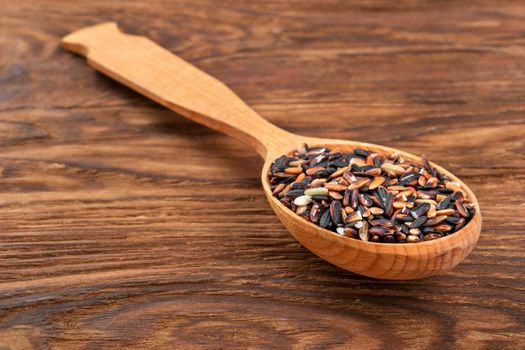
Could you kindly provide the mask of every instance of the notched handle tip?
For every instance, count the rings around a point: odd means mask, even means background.
[[[61,39],[62,46],[67,50],[78,54],[84,57],[88,55],[90,47],[96,44],[97,41],[100,40],[103,35],[109,33],[121,33],[116,22],[105,22],[99,24],[83,28],[73,32],[65,36]]]

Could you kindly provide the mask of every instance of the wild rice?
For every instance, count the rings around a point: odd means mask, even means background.
[[[399,153],[385,155],[362,149],[355,149],[351,152],[332,150],[322,147],[310,147],[303,145],[290,154],[281,156],[272,163],[269,176],[272,192],[284,205],[306,220],[346,237],[366,241],[388,243],[416,243],[440,238],[455,233],[466,225],[475,213],[475,208],[469,200],[467,193],[460,185],[442,174],[423,157],[420,162],[403,158]]]

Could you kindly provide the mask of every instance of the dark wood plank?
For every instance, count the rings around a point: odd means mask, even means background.
[[[135,2],[0,1],[0,348],[74,349],[125,348],[311,348],[516,349],[525,347],[525,208],[523,203],[525,176],[525,7],[522,2],[460,1],[439,2],[343,1],[141,1]],[[318,259],[296,243],[275,218],[259,186],[259,171],[262,161],[242,144],[181,118],[93,71],[83,60],[66,53],[59,47],[58,38],[75,29],[106,20],[117,20],[126,31],[146,35],[227,83],[261,114],[283,128],[306,135],[363,140],[425,154],[463,178],[479,198],[485,223],[479,245],[465,262],[447,274],[419,281],[393,282],[372,280],[342,271]]]

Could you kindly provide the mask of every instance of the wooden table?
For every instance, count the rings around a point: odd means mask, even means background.
[[[318,1],[149,1],[127,2],[89,1],[0,1],[0,349],[202,348],[387,349],[517,349],[525,347],[525,45],[525,3],[473,1],[466,2]],[[476,249],[463,264],[441,276],[410,282],[379,281],[345,272],[320,260],[294,241],[273,214],[259,185],[260,158],[236,141],[184,119],[95,72],[81,59],[63,51],[58,39],[72,30],[107,20],[117,21],[125,31],[147,36],[224,81],[261,114],[282,128],[307,135],[361,140],[425,154],[459,176],[478,194],[484,219],[482,235]]]

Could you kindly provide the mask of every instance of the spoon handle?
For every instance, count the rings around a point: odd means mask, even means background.
[[[185,117],[236,138],[252,147],[264,158],[286,145],[291,145],[298,137],[272,124],[260,116],[246,104],[231,90],[223,83],[145,37],[122,33],[113,21],[92,26],[73,32],[62,39],[63,46],[68,50],[86,57],[89,64],[97,70]]]

